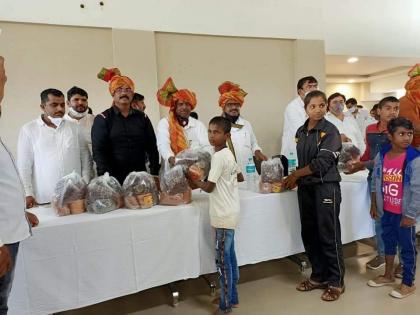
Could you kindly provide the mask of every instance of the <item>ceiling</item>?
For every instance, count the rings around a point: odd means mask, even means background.
[[[406,73],[414,65],[420,62],[420,58],[408,58],[386,57],[370,57],[357,56],[360,61],[353,63],[348,63],[347,59],[353,56],[343,55],[326,55],[326,68],[327,82],[332,83],[348,83],[367,82],[377,78],[391,76]]]

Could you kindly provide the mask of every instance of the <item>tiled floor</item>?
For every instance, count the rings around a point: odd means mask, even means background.
[[[402,301],[388,297],[391,287],[371,288],[366,285],[367,281],[382,271],[366,271],[365,264],[372,257],[373,248],[361,243],[354,243],[345,247],[346,265],[346,291],[338,302],[323,302],[320,298],[322,291],[316,291],[305,293],[298,292],[295,287],[302,275],[296,265],[287,259],[283,259],[246,266],[240,268],[241,278],[239,287],[240,307],[234,310],[234,314],[243,315],[269,315],[273,314],[298,315],[308,314],[315,315],[326,315],[330,314],[349,315],[364,314],[377,315],[420,314],[420,291]],[[210,314],[217,307],[212,305],[208,287],[203,279],[194,279],[180,282],[178,286],[181,296],[181,301],[177,307],[170,306],[171,301],[168,286],[160,287],[77,310],[65,312],[59,315],[90,315],[94,314],[107,315],[121,315],[125,314],[140,315],[177,315],[184,314],[193,315]]]

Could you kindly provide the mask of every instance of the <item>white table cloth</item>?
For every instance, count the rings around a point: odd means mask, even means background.
[[[57,218],[51,208],[38,208],[33,210],[40,218],[40,226],[33,230],[33,236],[21,243],[14,284],[9,302],[11,315],[43,315],[90,305],[182,279],[192,278],[215,271],[214,254],[214,239],[209,222],[207,193],[196,191],[193,196],[193,204],[178,207],[158,206],[145,210],[128,210],[122,209],[101,215],[85,214]],[[240,190],[241,214],[235,238],[236,250],[239,264],[244,265],[288,256],[304,251],[300,234],[300,223],[296,191],[264,195]],[[340,217],[343,243],[373,236],[374,232],[372,221],[369,216],[369,198],[365,176],[358,175],[341,183],[343,198]]]

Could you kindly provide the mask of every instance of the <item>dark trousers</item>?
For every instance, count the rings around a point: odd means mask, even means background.
[[[11,257],[12,263],[11,270],[2,277],[0,279],[0,315],[7,315],[8,309],[7,301],[12,287],[13,278],[14,276],[14,272],[19,245],[19,243],[12,243],[14,244],[10,244],[4,245],[8,247]]]
[[[344,276],[345,270],[343,258],[341,238],[341,231],[339,218],[341,198],[341,191],[339,183],[325,183],[316,185],[300,185],[298,188],[298,198],[301,222],[301,234],[306,253],[312,266],[312,270],[311,279],[317,282],[327,282],[329,286],[340,287],[344,286]]]

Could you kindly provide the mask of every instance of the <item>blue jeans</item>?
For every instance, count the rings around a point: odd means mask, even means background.
[[[381,218],[375,220],[375,229],[376,239],[377,251],[378,255],[384,257],[385,247],[382,235],[383,234],[382,227]]]
[[[232,311],[232,305],[239,303],[238,299],[237,284],[239,280],[239,271],[234,246],[234,237],[235,231],[232,229],[215,228],[216,236],[216,265],[219,276],[219,281],[221,290],[219,308],[223,312],[227,313]]]
[[[16,243],[4,245],[8,247],[11,257],[12,264],[10,271],[0,278],[0,315],[7,315],[8,309],[7,301],[12,287],[13,280],[17,254],[18,253],[19,243]]]
[[[385,210],[381,220],[383,231],[382,237],[385,245],[385,255],[395,256],[397,252],[397,246],[399,246],[401,255],[401,260],[403,268],[403,278],[402,283],[408,286],[412,286],[414,281],[416,266],[416,262],[417,250],[416,252],[415,226],[406,228],[400,226],[402,215],[400,214],[395,214]]]

